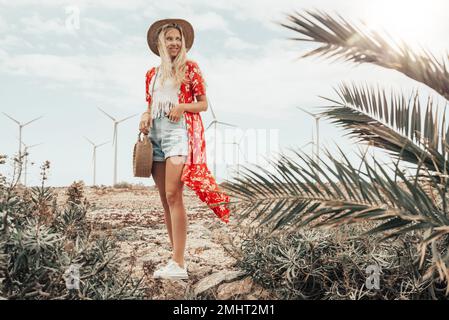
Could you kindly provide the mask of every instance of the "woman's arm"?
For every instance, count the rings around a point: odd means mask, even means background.
[[[185,111],[193,113],[198,113],[203,111],[207,111],[208,106],[207,101],[206,95],[198,95],[200,96],[196,96],[196,98],[197,102],[191,103],[185,103],[179,104],[183,111]]]

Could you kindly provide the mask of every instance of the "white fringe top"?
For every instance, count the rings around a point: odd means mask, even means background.
[[[157,77],[153,77],[150,84],[150,89],[153,86],[154,78],[157,78],[154,87],[151,110],[152,112],[152,118],[155,119],[162,117],[167,116],[174,105],[178,103],[178,96],[179,86],[176,86],[173,79],[170,78],[166,80],[162,87],[159,74]]]

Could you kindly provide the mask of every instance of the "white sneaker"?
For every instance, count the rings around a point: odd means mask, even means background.
[[[182,268],[174,261],[170,259],[167,265],[161,268],[154,272],[153,277],[153,278],[158,279],[158,278],[163,279],[172,279],[177,280],[188,279],[187,269],[186,264],[185,264],[184,268]]]

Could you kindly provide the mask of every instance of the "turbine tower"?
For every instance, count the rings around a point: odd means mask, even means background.
[[[101,144],[96,145],[96,144],[86,137],[84,137],[93,147],[93,186],[96,186],[96,150],[97,148],[106,144],[110,142],[110,141],[105,142]]]
[[[214,163],[213,172],[214,170],[214,175],[217,179],[216,172],[217,152],[217,124],[221,124],[223,125],[232,127],[237,128],[237,126],[227,123],[220,121],[218,121],[214,112],[211,104],[209,98],[207,98],[208,102],[208,106],[210,107],[212,113],[213,119],[213,120],[208,126],[205,131],[207,131],[213,124],[214,126],[214,148],[215,148],[214,152],[215,152]]]
[[[312,113],[300,107],[296,107],[300,110],[310,115],[315,118],[316,132],[315,154],[316,158],[316,163],[319,163],[319,151],[320,147],[319,142],[319,122],[322,117],[321,115]]]
[[[100,108],[98,108],[98,109],[111,119],[114,123],[113,142],[114,147],[115,145],[114,156],[114,161],[113,182],[113,186],[116,185],[117,181],[117,150],[118,130],[118,124],[138,115],[139,114],[135,114],[127,117],[120,120],[117,120],[113,117]]]
[[[26,188],[27,184],[27,173],[28,155],[28,150],[39,145],[44,144],[42,143],[36,144],[29,146],[22,142],[22,143],[24,147],[24,160],[25,158],[24,165],[24,185]]]
[[[243,135],[237,144],[235,136],[233,138],[233,142],[229,142],[225,144],[231,144],[237,146],[237,175],[239,179],[240,177],[240,153],[244,154],[243,155],[244,160],[247,161],[247,159],[245,153],[241,152],[242,151],[240,147],[240,145],[242,141],[245,136]]]

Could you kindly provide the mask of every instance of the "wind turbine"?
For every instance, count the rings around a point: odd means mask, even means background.
[[[218,121],[214,112],[211,104],[209,99],[207,97],[208,102],[208,106],[210,107],[212,113],[213,119],[213,120],[208,126],[205,131],[207,131],[213,124],[214,126],[214,148],[215,152],[214,167],[213,172],[214,170],[214,175],[217,179],[216,175],[216,171],[217,153],[217,124],[221,124],[223,125],[232,127],[237,128],[235,125],[227,123],[220,121]]]
[[[20,179],[21,172],[22,168],[22,158],[21,160],[22,152],[22,128],[31,123],[43,117],[44,116],[41,116],[30,121],[26,123],[21,123],[17,120],[7,114],[3,112],[3,114],[13,121],[16,122],[19,126],[19,153],[20,167],[18,179]]]
[[[101,144],[96,145],[96,144],[86,137],[84,137],[93,147],[93,186],[97,185],[96,184],[96,150],[97,148],[106,144],[110,142],[110,141],[105,142]]]
[[[315,118],[316,124],[316,136],[315,151],[316,161],[318,164],[319,160],[319,121],[322,117],[321,115],[312,113],[300,107],[296,107],[300,110],[310,115]]]
[[[312,144],[313,147],[315,145],[313,127],[312,129],[312,140],[301,146],[300,149],[304,148],[310,144]]]
[[[43,143],[36,144],[29,146],[22,142],[22,143],[24,147],[24,155],[25,159],[24,164],[24,185],[26,188],[27,184],[27,172],[28,154],[28,150],[36,146],[43,144]]]
[[[238,143],[237,143],[234,135],[233,140],[233,142],[229,142],[224,144],[229,144],[236,145],[237,147],[237,175],[239,179],[240,177],[240,172],[239,167],[240,169],[240,154],[241,150],[240,145],[242,141],[245,136],[243,135],[240,139]],[[245,153],[242,152],[245,162],[247,159]]]
[[[98,109],[111,119],[114,123],[113,143],[114,146],[115,144],[114,159],[114,167],[113,186],[116,185],[117,181],[117,143],[118,137],[117,139],[118,131],[118,124],[138,115],[139,114],[135,114],[127,117],[120,120],[117,120],[113,117],[100,108],[98,106]]]

